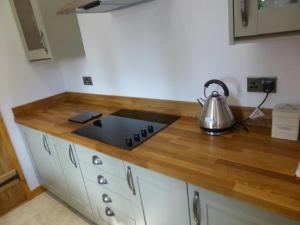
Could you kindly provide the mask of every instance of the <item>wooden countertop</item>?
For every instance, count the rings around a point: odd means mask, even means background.
[[[274,139],[270,138],[270,129],[262,127],[249,127],[249,132],[238,130],[224,136],[214,137],[203,134],[200,130],[195,116],[198,112],[198,105],[191,103],[106,96],[91,95],[75,93],[65,93],[60,95],[33,103],[18,107],[13,109],[16,122],[51,134],[109,155],[138,165],[145,168],[188,182],[218,193],[245,201],[281,214],[289,218],[300,221],[300,182],[295,179],[295,172],[300,159],[300,143],[296,142]],[[182,115],[181,119],[172,124],[167,128],[131,151],[125,151],[106,144],[72,134],[71,132],[83,125],[68,122],[68,118],[85,111],[99,111],[105,115],[116,111],[121,108],[143,109]]]

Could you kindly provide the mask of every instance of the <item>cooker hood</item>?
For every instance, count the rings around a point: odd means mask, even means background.
[[[151,0],[77,0],[77,1],[66,5],[61,8],[57,13],[57,14],[62,15],[64,15],[72,13],[103,13],[121,9],[142,3],[150,1]]]

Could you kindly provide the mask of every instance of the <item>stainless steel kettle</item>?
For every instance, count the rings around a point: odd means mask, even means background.
[[[204,95],[206,99],[203,105],[199,99],[198,102],[203,106],[199,119],[201,129],[207,134],[212,135],[221,135],[229,132],[235,127],[236,123],[233,115],[226,100],[229,95],[229,91],[227,86],[222,81],[213,79],[207,82],[204,86]],[[209,97],[206,96],[206,89],[212,84],[217,84],[222,87],[224,92],[224,96],[220,95],[218,91],[213,91]]]

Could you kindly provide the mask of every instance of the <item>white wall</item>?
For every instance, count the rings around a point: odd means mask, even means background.
[[[232,104],[248,106],[256,106],[263,97],[259,94],[250,94],[246,92],[246,76],[278,76],[278,93],[270,98],[265,106],[271,106],[279,102],[299,102],[300,66],[300,38],[290,38],[286,40],[264,42],[229,46],[228,23],[228,11],[227,0],[156,0],[149,3],[108,14],[86,14],[78,16],[86,50],[86,58],[60,63],[68,91],[74,91],[120,95],[196,101],[194,100],[202,95],[204,82],[212,78],[219,78],[223,80],[229,85],[232,95],[230,100]],[[83,87],[81,79],[82,75],[92,75],[94,80],[94,87]]]
[[[31,101],[49,96],[64,91],[64,85],[61,81],[61,74],[58,65],[52,62],[28,63],[24,51],[18,31],[11,10],[10,5],[8,0],[0,1],[0,66],[1,70],[0,75],[0,108],[11,138],[18,157],[26,177],[28,183],[31,189],[35,188],[39,185],[23,141],[20,133],[14,121],[11,109],[14,106],[26,103]]]

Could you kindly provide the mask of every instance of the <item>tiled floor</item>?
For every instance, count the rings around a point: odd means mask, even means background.
[[[86,221],[63,204],[55,199],[50,195],[46,193],[40,195],[34,199],[22,205],[0,218],[0,225],[92,225]]]

